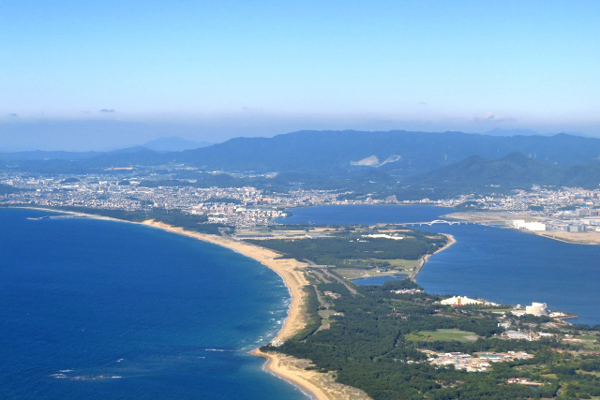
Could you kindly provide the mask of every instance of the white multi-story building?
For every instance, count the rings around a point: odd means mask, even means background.
[[[548,313],[547,304],[545,303],[533,302],[531,306],[526,306],[525,313],[528,314],[536,316],[546,316],[550,313]]]
[[[453,296],[453,297],[443,300],[440,303],[444,305],[462,306],[463,305],[476,305],[485,304],[485,301],[473,299],[471,299],[465,296]]]

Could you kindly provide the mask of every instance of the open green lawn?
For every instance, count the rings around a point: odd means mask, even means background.
[[[591,372],[586,371],[578,370],[575,372],[580,373],[586,375],[593,375],[597,377],[600,377],[600,372],[590,371]]]
[[[406,340],[413,341],[458,341],[463,342],[474,341],[478,339],[478,337],[475,333],[471,332],[463,331],[455,329],[439,329],[436,331],[423,331],[412,333],[405,336]]]
[[[598,350],[600,347],[596,342],[600,339],[598,336],[594,335],[580,335],[575,337],[583,341],[584,348],[588,350]]]
[[[478,311],[482,312],[486,312],[502,314],[503,313],[509,313],[515,309],[513,308],[497,308],[493,309],[483,309]]]
[[[420,261],[418,260],[393,259],[385,260],[376,260],[372,259],[372,261],[386,262],[390,263],[391,266],[397,268],[413,268],[419,265]]]
[[[543,374],[540,376],[544,377],[557,380],[558,379],[557,375],[552,373],[553,374]]]
[[[390,263],[390,268],[401,269],[411,269],[416,267],[420,264],[419,260],[393,259],[391,259],[363,258],[365,259],[349,259],[344,261],[344,264],[349,265],[353,265],[360,266],[364,268],[368,267],[369,265],[378,266],[382,265],[384,263]]]

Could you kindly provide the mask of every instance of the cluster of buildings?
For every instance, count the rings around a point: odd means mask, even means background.
[[[534,302],[532,304],[524,307],[518,305],[511,310],[509,314],[519,317],[527,315],[531,315],[539,317],[543,316],[547,316],[559,322],[566,318],[574,317],[576,316],[549,310],[546,303]],[[545,337],[553,337],[554,334],[532,331],[534,330],[518,330],[510,329],[512,325],[509,318],[503,317],[505,322],[501,322],[497,325],[505,330],[499,336],[499,338],[509,340],[524,340],[531,341],[538,340]],[[471,299],[465,296],[454,296],[440,301],[440,304],[458,307],[469,305],[479,305],[495,307],[499,305],[482,299]]]
[[[535,232],[552,231],[579,232],[600,232],[600,217],[598,214],[598,210],[585,208],[581,208],[570,212],[564,212],[560,215],[556,215],[550,218],[545,218],[541,221],[526,221],[521,219],[513,220],[512,223],[513,227],[517,229],[526,230]],[[537,219],[541,219],[539,216]]]
[[[330,190],[294,190],[284,193],[267,192],[253,187],[213,187],[205,188],[197,187],[195,179],[179,179],[177,185],[170,184],[161,185],[161,182],[172,181],[170,174],[178,171],[153,169],[133,171],[128,170],[126,175],[119,177],[112,169],[103,173],[59,175],[49,175],[12,172],[0,173],[0,183],[19,190],[15,193],[0,194],[0,204],[75,207],[130,211],[148,211],[154,208],[170,210],[180,210],[186,213],[206,216],[209,223],[221,223],[238,227],[250,227],[274,225],[271,219],[286,216],[282,209],[327,204],[380,204],[399,203],[395,196],[379,199],[354,200],[341,198],[345,194]]]
[[[579,232],[595,231],[600,233],[600,189],[588,190],[577,188],[562,188],[558,190],[549,190],[538,187],[534,187],[528,191],[520,190],[509,196],[502,195],[478,197],[471,195],[464,196],[444,203],[469,202],[476,204],[476,209],[482,210],[515,212],[520,213],[525,212],[531,217],[527,220],[521,219],[515,219],[511,221],[512,227],[533,232],[554,231]]]
[[[530,381],[526,378],[509,378],[507,381],[508,384],[519,384],[528,386],[533,387],[537,387],[542,385],[544,384],[540,382]]]
[[[535,186],[528,190],[517,190],[511,195],[490,195],[486,196],[464,195],[452,200],[448,200],[442,201],[449,206],[468,202],[472,202],[476,203],[478,209],[498,211],[537,211],[540,215],[545,213],[552,214],[560,214],[565,211],[570,211],[575,208],[592,208],[600,206],[600,189],[590,190],[578,188],[568,188],[564,187],[557,190],[552,190]]]
[[[180,210],[186,213],[206,216],[209,223],[221,223],[238,227],[249,227],[273,225],[272,219],[285,216],[284,208],[330,203],[337,199],[337,195],[326,191],[310,191],[298,190],[283,194],[266,193],[253,187],[239,187],[221,188],[217,187],[201,188],[191,186],[164,186],[151,184],[153,176],[137,176],[133,178],[118,178],[110,174],[95,174],[60,176],[31,176],[31,174],[5,173],[0,175],[0,183],[19,190],[15,193],[0,195],[0,204],[75,207],[130,211],[149,211],[155,208],[170,210]]]
[[[424,293],[424,290],[415,288],[411,288],[413,289],[403,289],[391,290],[392,293],[399,294],[417,294]]]
[[[523,340],[532,341],[537,340],[541,338],[532,331],[528,330],[505,330],[500,336],[500,338],[508,340]]]
[[[551,318],[563,318],[569,315],[561,312],[554,311],[550,311],[546,303],[532,302],[532,304],[524,307],[519,304],[512,309],[511,314],[518,316],[531,315],[539,317],[543,316],[547,316]],[[490,302],[484,299],[472,299],[465,296],[456,296],[456,295],[440,301],[440,304],[458,307],[470,305],[480,305],[494,307],[500,306],[496,303]]]
[[[283,216],[282,209],[286,208],[328,204],[397,204],[414,203],[416,201],[399,200],[394,196],[356,200],[346,198],[348,193],[341,193],[331,190],[293,190],[283,193],[267,192],[251,187],[198,187],[196,179],[173,179],[173,174],[184,171],[156,168],[126,171],[119,175],[112,171],[97,173],[62,175],[50,175],[15,172],[0,173],[0,183],[21,191],[9,194],[0,194],[0,204],[29,204],[43,206],[64,206],[133,211],[160,208],[169,210],[176,209],[188,213],[208,216],[209,222],[217,222],[239,227],[250,227],[272,224],[271,219]],[[457,198],[433,201],[425,198],[416,202],[451,207],[467,202],[477,203],[477,209],[511,211],[526,211],[533,217],[531,221],[519,220],[512,221],[515,227],[532,231],[561,230],[578,232],[593,230],[600,231],[600,189],[592,190],[565,188],[556,191],[535,187],[528,191],[518,191],[513,195],[486,196],[464,195]],[[401,240],[396,235],[388,239]]]
[[[379,234],[368,234],[366,235],[361,235],[362,237],[367,238],[383,239],[398,240],[402,240],[405,238],[404,237],[399,235]]]
[[[458,307],[468,305],[480,305],[493,306],[497,306],[498,304],[481,299],[472,299],[465,296],[453,296],[449,298],[439,302],[443,305],[448,305]]]
[[[452,366],[456,369],[464,370],[468,372],[485,372],[491,367],[492,363],[502,362],[525,359],[530,359],[534,357],[533,355],[522,351],[510,351],[502,353],[486,352],[479,352],[472,355],[459,352],[439,353],[429,350],[420,350],[429,356],[427,361],[432,365],[438,367],[445,367]]]
[[[514,228],[519,229],[531,231],[546,231],[547,229],[547,225],[543,223],[537,222],[527,222],[524,220],[513,220],[512,223]]]
[[[550,314],[546,303],[534,302],[532,304],[523,308],[518,304],[512,312],[512,314],[518,316],[526,315],[541,316],[549,316]]]

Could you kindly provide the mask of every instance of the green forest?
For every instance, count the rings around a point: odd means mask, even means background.
[[[264,240],[246,240],[249,242],[281,252],[285,257],[294,258],[301,261],[308,259],[317,264],[341,266],[347,265],[349,260],[389,260],[393,259],[416,260],[427,254],[432,254],[446,244],[447,240],[446,236],[436,236],[415,230],[407,230],[403,233],[404,239],[400,240],[393,240],[381,238],[362,237],[366,233],[372,233],[376,230],[366,230],[356,227],[347,227],[346,230],[328,238],[291,240],[280,239]]]
[[[315,330],[315,325],[319,320],[314,299],[307,311],[312,317],[312,328],[306,329],[279,347],[266,346],[261,350],[280,352],[312,361],[315,369],[322,372],[333,371],[338,382],[360,388],[375,400],[402,399],[536,399],[541,398],[582,399],[600,395],[600,357],[593,352],[583,350],[581,346],[565,343],[554,337],[535,341],[517,340],[503,340],[495,336],[503,331],[498,324],[498,314],[467,308],[455,308],[435,303],[442,297],[422,292],[411,294],[396,294],[392,290],[420,288],[410,280],[388,282],[381,286],[357,287],[358,294],[352,295],[342,284],[326,284],[315,282],[315,287],[321,292],[332,291],[342,296],[330,301],[338,315],[331,317],[330,329]],[[419,350],[433,350],[437,352],[461,352],[470,354],[483,351],[505,352],[510,351],[525,351],[536,356],[532,359],[496,363],[486,372],[465,372],[450,366],[437,368],[427,362],[428,355]],[[466,342],[449,340],[420,342],[405,339],[412,333],[438,329],[453,329],[476,333],[478,339]],[[521,328],[541,329],[549,319],[529,316],[525,318],[512,317],[512,324]],[[543,384],[536,389],[524,385],[507,383],[508,378],[526,378]],[[565,325],[558,333],[574,332],[585,327]],[[315,297],[314,290],[309,297]]]

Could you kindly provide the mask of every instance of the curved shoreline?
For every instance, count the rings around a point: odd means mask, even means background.
[[[445,233],[439,233],[445,236],[448,240],[446,244],[441,248],[437,250],[432,254],[428,254],[422,257],[419,264],[416,268],[413,274],[410,275],[410,279],[416,283],[417,277],[423,267],[429,259],[432,256],[441,252],[445,250],[454,244],[456,240],[453,235]]]
[[[136,222],[93,214],[39,207],[13,207],[11,208],[29,209],[73,215],[80,217],[141,225],[191,237],[223,247],[227,248],[259,262],[275,272],[281,277],[290,294],[291,301],[287,316],[282,328],[274,339],[286,340],[302,328],[300,311],[303,297],[302,287],[307,286],[308,282],[304,276],[297,268],[301,269],[308,264],[291,259],[279,259],[279,254],[274,251],[251,244],[220,236],[191,231],[152,220],[148,220],[141,222]]]
[[[223,236],[199,233],[152,220],[136,222],[93,214],[39,207],[11,207],[14,208],[29,209],[66,214],[94,219],[141,225],[187,236],[226,248],[257,261],[278,274],[282,279],[290,294],[291,300],[287,316],[281,329],[274,339],[284,341],[290,338],[304,327],[304,317],[302,311],[305,297],[304,288],[310,284],[302,270],[309,264],[292,259],[280,259],[280,254],[272,250]],[[251,354],[265,358],[264,370],[276,376],[289,382],[313,400],[362,399],[371,399],[359,389],[338,383],[329,375],[307,370],[300,365],[308,361],[298,359],[279,353],[266,353],[257,348],[251,351]],[[456,242],[453,236],[449,234],[443,234],[448,238],[448,242],[434,253],[423,257],[412,278],[415,281],[417,275],[430,257],[446,249]]]
[[[496,227],[500,229],[507,229],[523,233],[536,235],[568,244],[596,246],[600,245],[600,232],[589,231],[583,232],[574,232],[568,233],[564,231],[530,231],[516,228],[509,222],[513,219],[518,218],[529,219],[535,221],[540,221],[540,217],[532,216],[527,214],[515,215],[510,215],[506,212],[498,211],[469,211],[467,212],[455,212],[443,215],[441,217],[461,222],[470,223],[482,226],[487,226]],[[495,216],[490,219],[486,219],[481,216],[491,215]]]
[[[308,282],[301,269],[308,265],[293,259],[279,259],[279,254],[271,250],[243,242],[220,236],[200,233],[187,230],[151,220],[136,222],[93,214],[39,207],[13,207],[11,208],[29,209],[66,214],[93,219],[141,225],[187,236],[226,248],[257,261],[278,274],[282,279],[290,294],[291,300],[287,316],[281,329],[274,339],[284,341],[290,338],[304,327],[304,321],[302,310],[305,295],[303,291],[304,286],[308,286]],[[323,390],[306,379],[300,371],[293,371],[282,365],[282,360],[287,356],[276,353],[265,353],[255,348],[249,353],[266,359],[263,369],[269,372],[297,387],[310,398],[314,400],[333,400]]]

